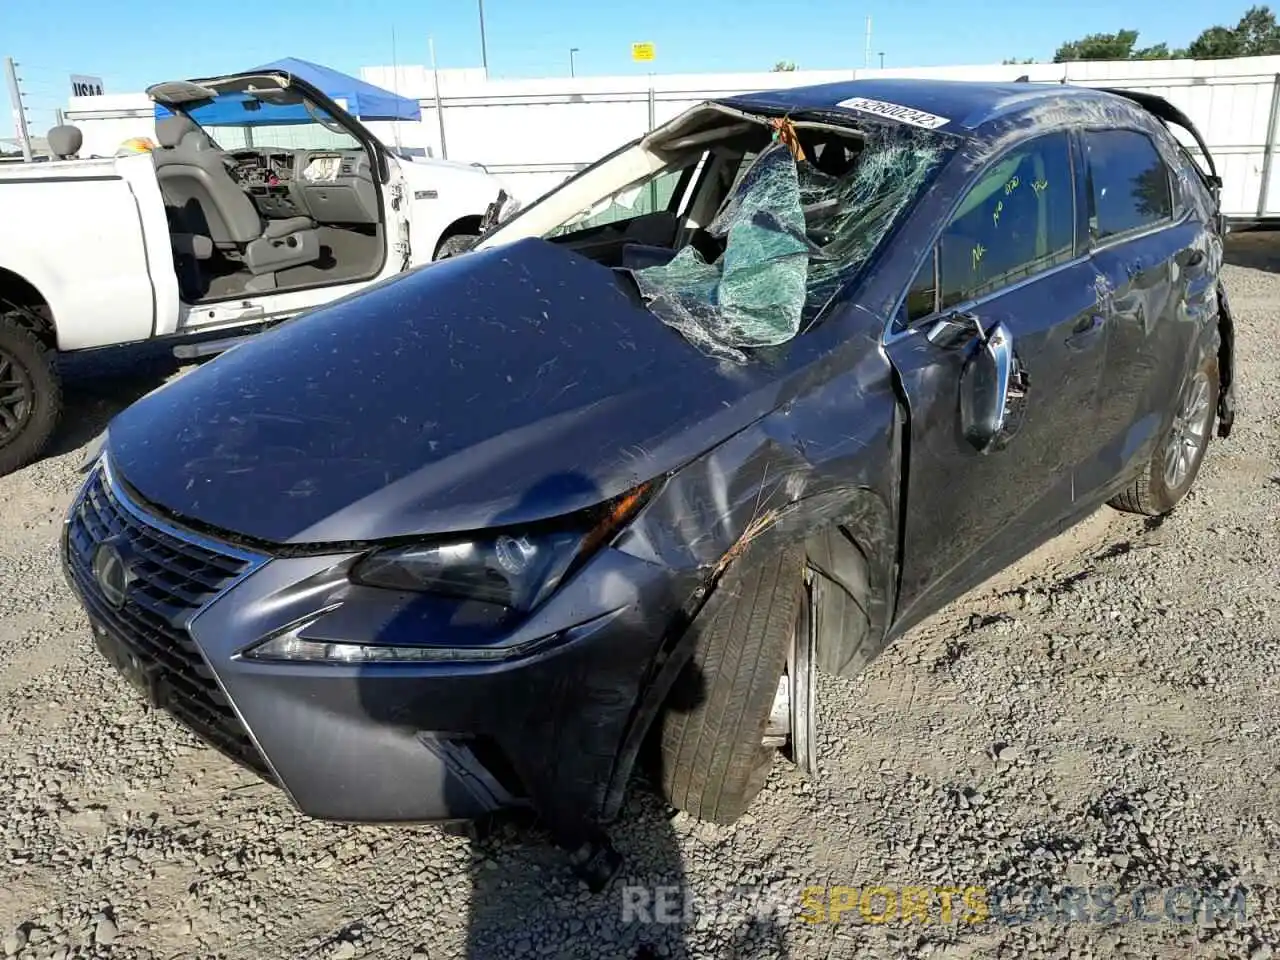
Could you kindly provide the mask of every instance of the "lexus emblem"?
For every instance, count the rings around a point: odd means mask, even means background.
[[[115,609],[122,608],[126,600],[129,586],[134,577],[121,552],[113,542],[109,540],[98,545],[93,555],[92,572],[106,602]]]

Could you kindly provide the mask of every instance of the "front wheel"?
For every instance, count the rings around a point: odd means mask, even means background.
[[[1170,427],[1141,474],[1128,489],[1110,501],[1110,505],[1118,510],[1149,516],[1162,516],[1171,512],[1190,490],[1198,474],[1211,437],[1220,389],[1216,340],[1184,382]]]
[[[61,412],[61,385],[54,363],[54,354],[37,337],[10,317],[0,316],[0,477],[31,463],[39,456],[56,427]]]
[[[725,824],[736,821],[763,787],[778,746],[795,738],[797,724],[788,718],[810,716],[807,684],[812,662],[806,654],[798,659],[793,649],[797,636],[808,636],[803,545],[779,549],[756,543],[729,567],[717,588],[721,603],[701,628],[691,662],[680,675],[660,721],[660,778],[663,794],[672,805],[702,819]],[[805,678],[804,704],[784,692],[788,668]],[[805,736],[801,749],[811,750],[810,740]],[[793,704],[804,712],[792,713]]]

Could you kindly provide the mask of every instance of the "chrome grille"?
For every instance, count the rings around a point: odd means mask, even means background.
[[[84,486],[71,510],[67,530],[67,563],[70,576],[91,617],[123,643],[146,664],[155,666],[165,691],[163,707],[213,747],[270,780],[269,770],[189,633],[188,626],[194,615],[217,595],[264,560],[239,551],[219,551],[187,540],[146,521],[144,512],[125,501],[126,495],[110,480],[105,463],[100,463]],[[92,571],[96,546],[109,539],[128,547],[132,579],[126,601],[119,608],[107,602]]]

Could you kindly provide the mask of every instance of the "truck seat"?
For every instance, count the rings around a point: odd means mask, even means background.
[[[314,222],[304,216],[280,221],[264,221],[247,193],[231,177],[226,154],[219,150],[193,120],[180,114],[157,121],[156,130],[160,147],[151,153],[165,204],[182,232],[210,238],[215,248],[238,254],[248,271],[256,276],[318,260],[320,253],[319,237]]]

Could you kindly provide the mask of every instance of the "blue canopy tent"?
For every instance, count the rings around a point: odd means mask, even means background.
[[[296,58],[284,58],[244,72],[280,72],[290,74],[312,85],[343,107],[350,114],[361,120],[421,120],[421,111],[418,102],[329,68]],[[198,121],[203,125],[243,126],[261,124],[315,123],[314,119],[301,104],[274,104],[267,110],[255,110],[260,104],[247,94],[227,92],[221,95],[214,102],[201,104],[198,108]],[[171,115],[172,111],[162,104],[156,104],[156,119]]]

